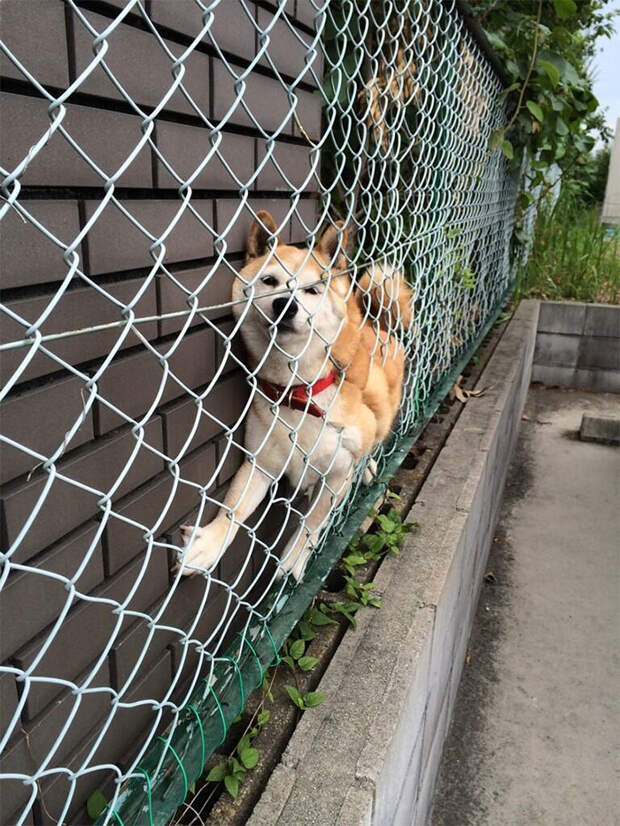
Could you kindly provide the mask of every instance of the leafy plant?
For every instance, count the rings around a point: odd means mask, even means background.
[[[290,639],[284,644],[284,655],[281,660],[286,663],[293,671],[297,665],[304,672],[312,670],[318,662],[318,658],[305,655],[306,640],[302,638]]]
[[[207,777],[207,781],[212,782],[224,782],[225,787],[229,794],[234,798],[238,797],[239,787],[247,772],[238,760],[233,756],[212,768]]]
[[[585,207],[577,195],[563,189],[557,203],[553,209],[542,209],[539,216],[537,230],[527,264],[520,272],[517,279],[516,298],[532,297],[550,300],[573,300],[587,302],[617,303],[620,298],[620,236],[606,231],[599,221],[594,207]]]
[[[381,599],[374,594],[375,585],[373,582],[363,583],[356,578],[356,569],[382,557],[388,553],[398,553],[407,534],[417,523],[404,523],[396,508],[392,506],[386,514],[377,513],[373,508],[368,514],[375,517],[378,530],[360,537],[354,537],[349,544],[348,552],[340,561],[345,573],[345,593],[349,600],[329,603],[322,603],[319,607],[323,613],[342,614],[355,629],[356,625],[355,616],[359,609],[367,606],[380,608],[382,604]],[[401,496],[389,490],[386,495],[387,500],[399,501]]]
[[[329,604],[329,612],[340,614],[347,619],[353,628],[357,627],[355,615],[362,606],[361,602],[355,601],[336,601]]]
[[[403,522],[399,514],[393,506],[386,514],[378,514],[377,521],[379,528],[377,532],[365,535],[362,539],[362,543],[367,549],[366,559],[376,558],[382,553],[398,553],[407,533],[411,531],[413,525]]]
[[[476,274],[469,268],[458,265],[455,268],[455,279],[457,282],[460,289],[467,290],[474,290],[477,280]]]
[[[381,599],[373,595],[373,591],[376,585],[372,582],[363,584],[353,577],[349,576],[345,577],[346,582],[345,593],[353,599],[360,603],[362,607],[369,606],[379,608],[381,607]]]
[[[248,771],[254,768],[258,763],[260,756],[259,750],[252,745],[253,739],[257,736],[261,728],[270,720],[270,713],[269,709],[262,709],[256,719],[256,725],[244,734],[238,742],[232,755],[212,768],[207,776],[207,782],[223,782],[228,793],[235,799],[238,795],[240,786]]]
[[[572,170],[585,164],[598,135],[607,140],[609,132],[593,91],[589,68],[598,38],[612,35],[615,12],[604,12],[604,0],[552,0],[518,0],[471,0],[472,8],[505,69],[509,82],[504,94],[510,97],[508,104],[509,117],[506,124],[491,135],[490,150],[501,149],[515,172],[519,172],[526,161],[526,180],[519,199],[517,229],[517,240],[526,240],[519,220],[535,196],[540,202],[552,187],[554,180],[547,174],[551,165],[556,163],[563,178]]]
[[[286,684],[285,689],[292,702],[301,710],[305,711],[318,706],[323,703],[325,699],[324,695],[316,691],[312,691],[302,694],[296,687]]]
[[[365,565],[369,560],[366,555],[360,547],[360,541],[358,537],[350,543],[349,548],[350,552],[341,559],[341,564],[350,578],[354,575],[357,567]]]
[[[315,606],[311,607],[303,616],[310,625],[321,626],[332,624],[336,624],[335,621],[328,616],[325,609],[325,603],[322,603],[322,608]]]
[[[263,678],[262,686],[261,687],[264,694],[269,701],[273,703],[274,699],[273,695],[271,691],[272,679],[271,670],[267,669]]]

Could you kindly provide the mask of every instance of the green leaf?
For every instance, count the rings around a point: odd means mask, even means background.
[[[274,698],[270,686],[270,682],[269,671],[264,675],[262,686],[262,690],[264,694],[270,702],[274,703]]]
[[[497,150],[501,148],[505,133],[503,129],[498,129],[491,133],[489,141],[489,148],[492,152]]]
[[[253,748],[247,748],[240,753],[241,761],[246,769],[250,769],[254,767],[257,763],[259,758],[259,753],[258,749],[251,747]]]
[[[270,712],[268,709],[264,709],[264,710],[260,712],[258,716],[257,721],[258,726],[262,727],[269,721],[270,717]]]
[[[89,817],[94,821],[98,819],[105,809],[107,805],[107,801],[101,790],[97,788],[89,797],[87,801],[87,812]]]
[[[228,773],[228,768],[226,762],[222,762],[212,768],[207,776],[207,781],[214,782],[221,782]]]
[[[296,687],[290,685],[286,685],[285,689],[293,703],[298,707],[303,710],[304,708],[304,704],[302,696],[299,691]]]
[[[564,78],[567,71],[567,61],[561,55],[554,51],[549,49],[542,49],[539,53],[538,63],[547,62],[554,66],[561,78]]]
[[[531,114],[539,121],[542,122],[544,119],[544,115],[542,110],[540,106],[533,101],[529,100],[526,101],[526,105]]]
[[[543,69],[549,78],[554,89],[558,84],[560,80],[560,74],[558,70],[549,60],[539,59],[538,62],[539,66]]]
[[[518,64],[513,60],[506,60],[506,68],[511,78],[517,78],[520,76],[520,72]],[[517,84],[516,88],[519,88],[519,85]],[[511,90],[514,91],[515,89]]]
[[[343,558],[343,562],[352,567],[361,565],[365,564],[366,561],[364,556],[358,553],[354,554],[350,554]]]
[[[282,662],[283,662],[289,666],[293,671],[295,667],[295,663],[292,657],[288,656],[285,656],[281,658]]]
[[[383,530],[387,533],[392,533],[396,528],[396,526],[392,520],[388,516],[384,515],[378,515],[377,519]]]
[[[250,737],[247,733],[239,741],[236,748],[237,753],[239,754],[246,749],[250,747]]]
[[[366,534],[363,539],[363,544],[373,553],[379,553],[384,547],[386,543],[384,537],[377,534]]]
[[[310,613],[309,622],[314,625],[318,626],[322,626],[330,624],[336,624],[332,619],[328,617],[321,611],[316,608],[312,608]]]
[[[324,695],[319,692],[307,692],[303,697],[306,707],[311,708],[316,707],[323,703],[325,699]]]
[[[574,0],[553,0],[555,11],[558,17],[562,19],[569,17],[577,13],[577,6]]]
[[[290,646],[289,651],[294,660],[298,660],[303,654],[305,650],[305,641],[301,639],[294,641]]]
[[[238,796],[239,786],[239,779],[232,775],[225,775],[224,782],[226,789],[234,800]]]
[[[512,144],[509,140],[505,139],[501,144],[501,148],[503,155],[511,161],[514,157],[514,150]]]
[[[569,130],[566,124],[562,119],[558,117],[556,121],[556,131],[558,135],[563,136],[569,135]]]
[[[362,607],[360,603],[352,602],[336,602],[332,604],[332,612],[342,614],[349,622],[354,629],[357,627],[356,621],[354,615],[358,609]]]
[[[312,670],[318,662],[318,658],[311,656],[304,656],[299,659],[298,664],[299,668],[304,672]]]
[[[314,639],[316,635],[312,630],[310,623],[303,620],[298,623],[297,630],[301,638],[307,641]]]
[[[486,36],[490,43],[495,49],[502,50],[506,50],[508,49],[507,45],[503,39],[499,35],[494,32],[490,31],[485,31]]]

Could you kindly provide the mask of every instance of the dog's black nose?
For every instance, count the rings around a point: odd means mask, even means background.
[[[278,297],[273,302],[273,308],[274,318],[278,321],[291,319],[298,313],[298,304],[294,298]]]

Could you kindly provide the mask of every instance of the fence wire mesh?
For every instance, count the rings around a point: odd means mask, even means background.
[[[276,4],[195,0],[130,0],[104,4],[51,0],[34,11],[58,7],[74,48],[65,83],[52,65],[60,53],[39,60],[36,19],[26,51],[13,44],[7,16],[2,47],[9,99],[42,104],[45,115],[27,135],[19,115],[3,166],[1,217],[17,240],[18,275],[3,294],[6,423],[0,438],[14,472],[3,489],[3,543],[0,597],[22,592],[23,600],[5,622],[27,628],[0,667],[7,695],[0,747],[4,823],[84,822],[84,800],[98,787],[109,801],[101,823],[166,823],[195,781],[366,513],[501,307],[512,283],[510,248],[517,183],[499,152],[489,152],[489,135],[506,121],[502,84],[450,0],[300,0]],[[61,205],[76,200],[77,221],[49,219],[43,204]],[[66,378],[78,389],[79,405],[51,393]],[[91,657],[78,669],[73,648],[89,647],[75,621],[92,637]],[[80,126],[79,108],[98,114],[94,136]],[[62,565],[54,563],[53,551],[68,533],[73,541]],[[149,47],[144,73],[137,64],[131,37]],[[232,256],[254,220],[245,263]],[[96,472],[85,472],[79,458],[94,445]],[[120,260],[118,266],[96,266],[98,252]],[[102,577],[89,576],[104,549]],[[44,400],[34,418],[34,393]]]

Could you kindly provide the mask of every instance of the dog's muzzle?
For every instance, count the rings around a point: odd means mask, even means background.
[[[284,322],[285,327],[287,322],[294,318],[298,311],[298,302],[293,298],[280,297],[275,299],[274,299],[272,307],[274,316],[274,321],[279,325]]]

